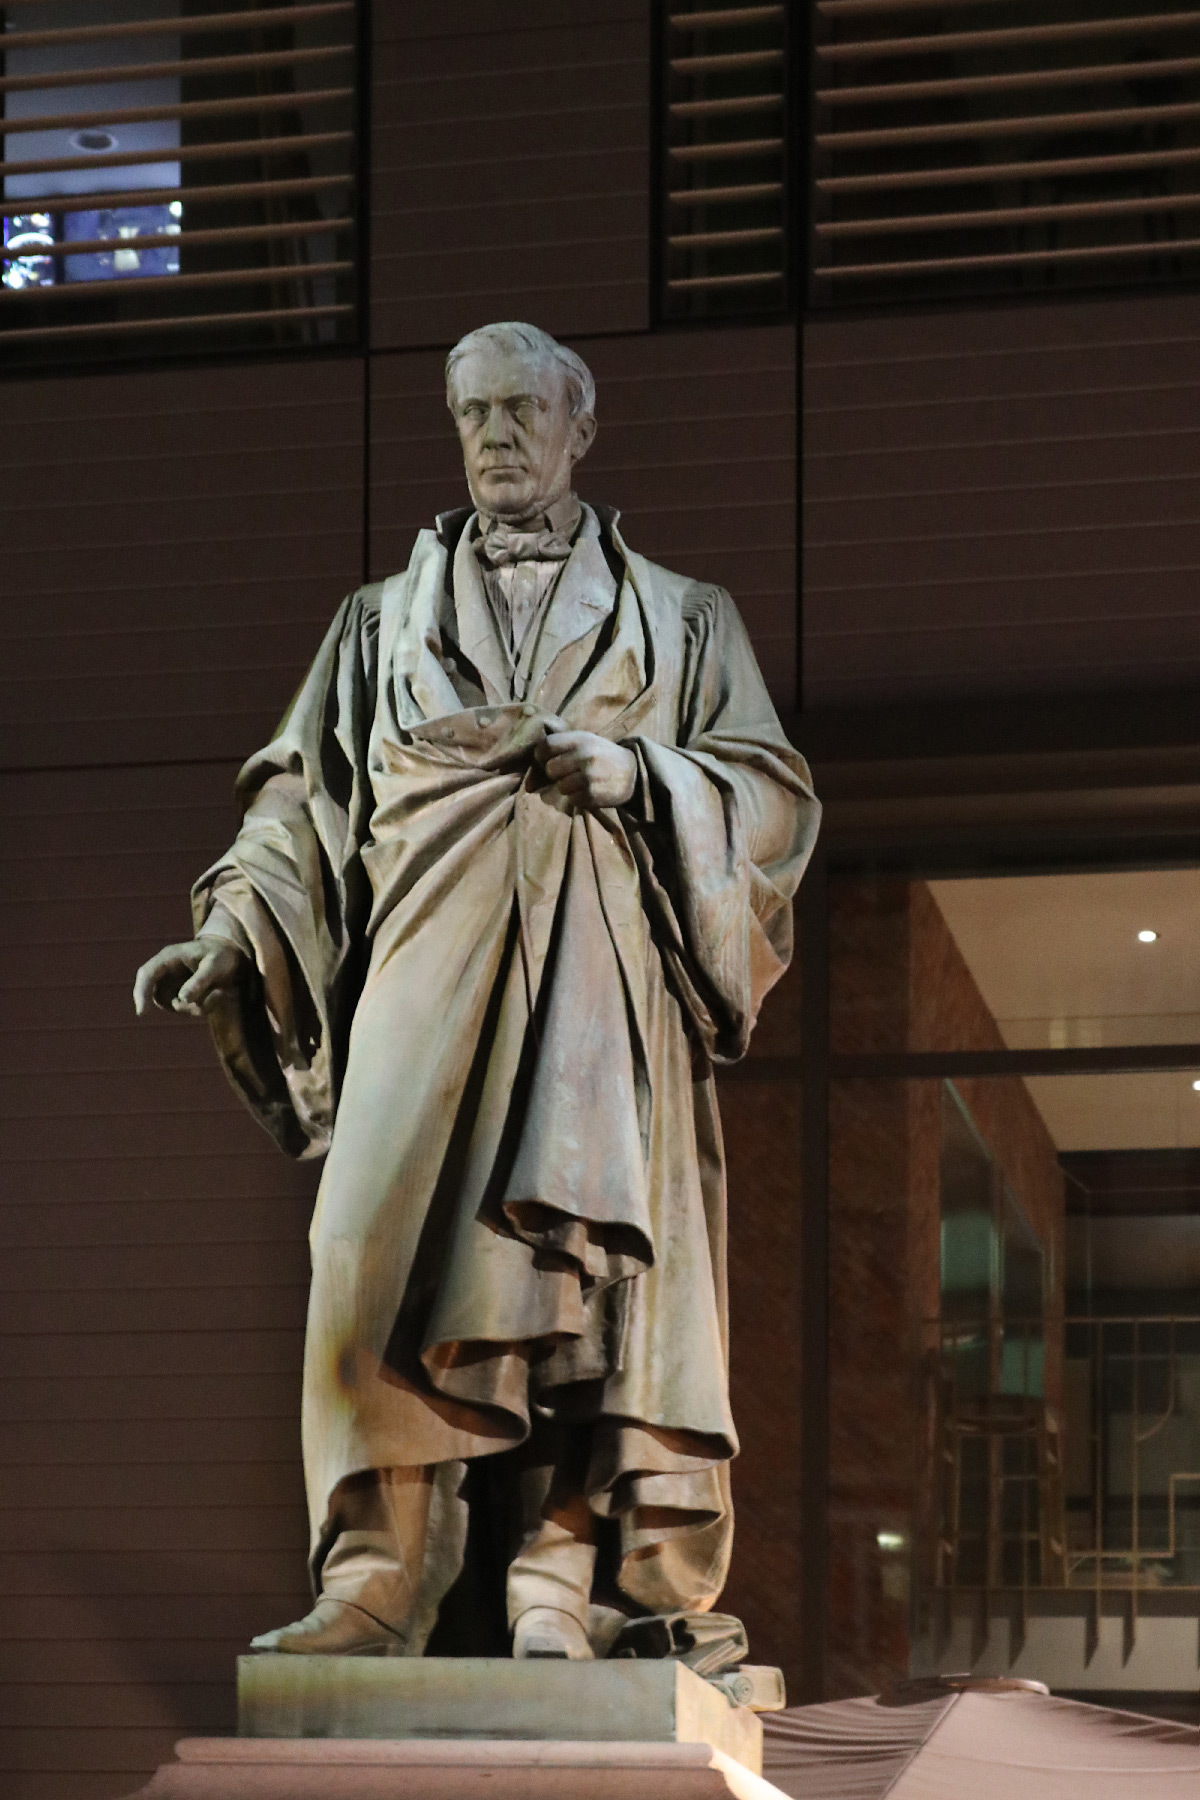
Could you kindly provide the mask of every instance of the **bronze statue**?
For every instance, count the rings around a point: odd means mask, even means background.
[[[254,1640],[259,1650],[420,1655],[468,1553],[469,1498],[488,1510],[515,1657],[606,1655],[630,1621],[709,1611],[725,1582],[733,1530],[727,1467],[737,1447],[727,1384],[724,1171],[712,1066],[744,1054],[760,1003],[791,955],[791,904],[820,816],[804,761],[785,740],[734,605],[721,589],[667,572],[626,548],[613,513],[575,498],[572,472],[595,436],[593,379],[580,358],[531,325],[496,323],[463,338],[447,359],[447,387],[473,503],[420,534],[407,570],[346,599],[274,740],[239,775],[242,830],[194,891],[195,939],[161,951],[139,971],[134,999],[209,1020],[228,1073],[259,1119],[290,1155],[327,1156],[311,1232],[313,1271],[304,1374],[303,1434],[316,1606],[306,1618]]]

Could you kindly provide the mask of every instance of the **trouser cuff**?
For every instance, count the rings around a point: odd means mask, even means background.
[[[588,1627],[590,1598],[596,1558],[595,1546],[577,1541],[564,1527],[547,1520],[531,1541],[524,1546],[510,1564],[507,1579],[507,1610],[510,1629],[523,1613],[536,1606],[550,1607],[568,1614],[586,1631]]]

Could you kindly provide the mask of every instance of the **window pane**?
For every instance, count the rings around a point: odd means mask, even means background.
[[[957,0],[916,4],[877,4],[814,7],[813,294],[818,305],[860,305],[1008,294],[1042,295],[1098,287],[1173,283],[1195,279],[1197,263],[1196,196],[1199,21],[1192,7],[1054,4],[1047,0]]]
[[[1156,1693],[1194,1683],[1194,1637],[1200,1626],[1200,1146],[1200,1093],[1183,1084],[1175,1113],[1144,1114],[1142,1075],[834,1080],[830,1108],[830,1611],[837,1692],[877,1689],[898,1675],[960,1670],[1038,1678],[1057,1689]],[[1137,1596],[1135,1643],[1128,1645],[1131,1597]],[[1181,1629],[1193,1648],[1180,1660]]]
[[[240,348],[284,348],[352,341],[355,336],[355,0],[322,0],[319,6],[265,8],[248,0],[30,0],[0,12],[4,243],[0,267],[0,361],[17,365]]]

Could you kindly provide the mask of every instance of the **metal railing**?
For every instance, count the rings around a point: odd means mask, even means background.
[[[918,1533],[926,1582],[934,1591],[1089,1591],[1098,1610],[1106,1591],[1126,1594],[1134,1623],[1139,1592],[1200,1590],[1200,1315],[1163,1315],[1024,1318],[937,1319],[925,1325],[925,1513]]]

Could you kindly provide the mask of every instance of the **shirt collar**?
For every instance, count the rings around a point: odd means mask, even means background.
[[[524,533],[534,533],[550,529],[569,538],[573,537],[579,526],[582,516],[581,503],[573,491],[568,491],[548,507],[518,521],[481,511],[477,515],[476,530],[484,534],[497,522]]]

